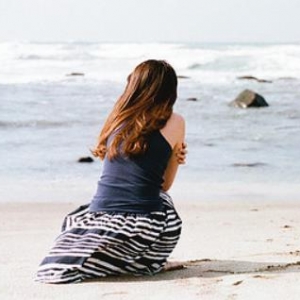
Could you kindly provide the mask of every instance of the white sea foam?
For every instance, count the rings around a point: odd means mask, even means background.
[[[182,75],[191,76],[195,79],[213,83],[225,80],[229,81],[239,75],[251,75],[274,80],[283,77],[294,77],[300,80],[300,45],[199,45],[177,44],[112,44],[90,43],[57,43],[53,44],[35,43],[0,43],[0,62],[2,70],[0,77],[0,83],[20,83],[48,81],[61,81],[68,72],[84,72],[89,79],[121,79],[126,74],[140,61],[151,58],[164,59],[168,60],[177,70]]]

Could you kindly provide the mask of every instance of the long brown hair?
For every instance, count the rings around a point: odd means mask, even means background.
[[[177,97],[177,77],[175,71],[167,62],[160,60],[148,60],[138,65],[128,77],[127,85],[123,93],[115,104],[102,129],[95,149],[92,151],[94,155],[102,159],[107,155],[109,159],[116,157],[120,152],[129,157],[143,153],[147,148],[147,135],[156,130],[163,128],[170,117]],[[113,140],[109,140],[109,144],[106,142],[111,135]]]

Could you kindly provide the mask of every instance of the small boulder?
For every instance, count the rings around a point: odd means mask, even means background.
[[[189,79],[190,77],[183,75],[178,75],[177,78],[180,79]]]
[[[250,90],[245,90],[239,94],[236,99],[231,102],[230,105],[236,107],[242,108],[255,107],[265,107],[269,106],[269,105],[264,98],[260,95]]]
[[[255,162],[251,163],[234,163],[233,166],[236,167],[259,167],[266,166],[266,164],[261,162]]]
[[[90,163],[94,161],[94,159],[92,157],[88,156],[86,157],[80,157],[78,160],[79,163]]]
[[[272,83],[272,81],[264,79],[260,79],[256,77],[252,76],[242,76],[238,77],[238,79],[243,80],[252,80],[262,83]]]
[[[78,72],[73,72],[66,75],[67,76],[84,76],[84,73]]]
[[[197,69],[201,68],[202,65],[198,63],[196,63],[191,65],[187,68],[190,69]]]

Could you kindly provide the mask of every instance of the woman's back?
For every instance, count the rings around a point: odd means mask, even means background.
[[[96,194],[93,199],[90,208],[91,211],[113,211],[124,212],[147,213],[154,211],[160,211],[162,208],[162,202],[159,195],[164,179],[163,179],[168,162],[171,156],[172,150],[171,146],[159,130],[151,133],[148,137],[148,147],[145,153],[131,157],[127,157],[123,155],[119,155],[115,158],[111,159],[105,158],[101,177],[98,183],[98,188]]]

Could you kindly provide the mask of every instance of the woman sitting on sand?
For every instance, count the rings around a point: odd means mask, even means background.
[[[82,206],[65,217],[61,233],[56,240],[54,246],[39,267],[36,280],[47,283],[64,283],[79,282],[83,280],[111,275],[131,274],[138,275],[153,275],[166,268],[166,261],[179,240],[181,229],[181,221],[174,208],[171,198],[166,192],[172,185],[179,163],[183,163],[185,158],[184,141],[184,120],[180,115],[173,113],[173,106],[177,97],[177,76],[172,67],[164,61],[149,60],[138,65],[129,77],[125,90],[117,102],[105,123],[93,154],[104,161],[103,169],[96,194],[89,205]]]

